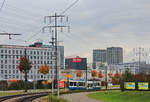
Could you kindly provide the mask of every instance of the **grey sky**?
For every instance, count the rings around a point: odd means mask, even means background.
[[[150,34],[149,36],[150,28],[149,30],[150,22],[150,12],[149,14],[150,6],[150,0],[79,0],[79,2],[72,8],[65,13],[70,18],[71,32],[69,33],[65,32],[63,33],[59,33],[59,40],[64,41],[65,51],[65,56],[73,56],[77,55],[89,58],[89,62],[91,62],[92,50],[97,48],[102,49],[113,46],[119,46],[124,48],[125,54],[125,60],[129,60],[133,58],[129,57],[133,48],[141,46],[142,47],[149,48],[150,39],[149,41]],[[16,33],[20,33],[24,34],[20,37],[13,37],[13,40],[9,41],[8,38],[9,37],[1,36],[0,37],[1,44],[24,44],[23,40],[31,39],[26,44],[30,44],[39,39],[45,43],[49,42],[50,35],[47,33],[40,33],[33,37],[40,29],[44,25],[43,20],[44,16],[49,15],[53,15],[55,12],[60,13],[72,3],[76,0],[6,0],[4,7],[0,13],[0,31],[12,32]],[[0,3],[2,3],[2,0],[0,0]]]

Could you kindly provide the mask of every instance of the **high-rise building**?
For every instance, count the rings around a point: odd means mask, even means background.
[[[110,64],[118,64],[123,63],[123,49],[120,47],[111,47],[107,48],[107,63]]]
[[[52,68],[55,68],[55,61],[54,50],[53,46],[49,45],[43,45],[42,43],[38,42],[39,43],[34,43],[34,44],[29,46],[11,45],[0,45],[0,79],[3,80],[24,80],[24,74],[20,72],[18,68],[18,64],[20,59],[20,57],[25,55],[25,48],[26,50],[26,54],[28,58],[29,58],[32,63],[32,67],[28,74],[28,79],[31,80],[44,80],[51,79],[52,77]],[[58,46],[58,61],[57,65],[58,67],[63,69],[64,67],[64,47],[62,46]],[[39,69],[43,64],[47,64],[50,68],[50,70],[48,74],[44,76],[43,74],[39,73]]]
[[[86,70],[87,66],[87,59],[85,58],[81,58],[77,56],[78,57],[72,58],[66,58],[65,61],[65,69],[69,69],[82,70]]]
[[[95,69],[96,68],[96,64],[97,62],[100,63],[105,63],[106,61],[106,53],[107,51],[103,49],[94,49],[93,52],[93,68]]]

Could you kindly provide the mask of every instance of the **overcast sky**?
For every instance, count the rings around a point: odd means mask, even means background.
[[[133,57],[132,49],[138,47],[149,48],[150,40],[149,41],[150,36],[149,31],[150,33],[150,11],[149,13],[150,7],[150,0],[79,0],[76,4],[65,13],[65,15],[69,16],[69,23],[71,27],[71,31],[69,34],[65,28],[63,33],[59,32],[58,35],[60,41],[63,41],[63,45],[65,46],[65,56],[79,56],[88,58],[88,62],[92,62],[92,49],[105,49],[112,46],[121,47],[124,49],[124,55],[125,61],[130,61]],[[3,8],[0,12],[0,32],[8,32],[19,33],[23,34],[22,36],[12,37],[14,39],[10,40],[5,36],[0,36],[0,44],[25,44],[23,40],[27,40],[26,44],[30,44],[36,41],[43,41],[46,45],[50,41],[51,34],[39,32],[44,25],[43,21],[44,16],[52,15],[56,12],[59,14],[65,10],[68,6],[72,4],[75,0],[7,0]],[[0,0],[0,5],[1,5],[3,0]]]

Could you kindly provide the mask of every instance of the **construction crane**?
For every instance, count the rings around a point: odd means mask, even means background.
[[[12,39],[11,36],[12,35],[20,35],[22,34],[10,33],[0,33],[0,35],[8,35],[10,40]]]

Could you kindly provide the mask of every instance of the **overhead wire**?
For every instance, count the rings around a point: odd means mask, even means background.
[[[5,0],[3,0],[2,4],[0,8],[0,12],[4,6],[5,2]]]
[[[74,2],[65,9],[61,14],[64,14],[66,12],[78,2],[80,0],[77,0]]]
[[[65,10],[60,13],[61,15],[68,11],[68,10],[76,4],[79,0],[74,1],[76,2],[70,3],[72,4],[68,6]],[[29,38],[27,41],[31,40],[31,39],[39,34],[40,34],[40,33],[42,30],[43,26],[42,26],[39,31],[30,37]],[[47,25],[49,25],[48,23]]]

